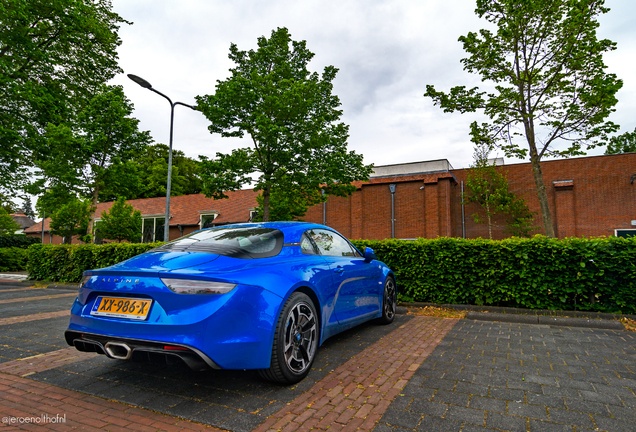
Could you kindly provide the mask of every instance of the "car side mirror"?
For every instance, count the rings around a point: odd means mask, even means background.
[[[367,264],[368,263],[378,258],[372,248],[366,247],[364,253],[364,260]]]

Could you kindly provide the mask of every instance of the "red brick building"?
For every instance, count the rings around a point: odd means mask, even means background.
[[[326,203],[312,207],[304,219],[311,222],[324,223],[352,239],[417,238],[435,238],[439,236],[475,238],[488,236],[487,225],[475,223],[470,215],[479,211],[478,205],[471,204],[462,208],[461,189],[467,175],[468,169],[453,169],[448,161],[441,160],[376,167],[374,175],[368,182],[356,183],[358,189],[348,198],[330,197]],[[547,161],[541,164],[556,233],[559,238],[575,236],[612,236],[619,230],[619,235],[636,230],[636,152],[618,155],[600,156]],[[171,203],[170,239],[173,239],[205,226],[248,221],[252,210],[256,207],[256,194],[251,189],[229,193],[230,200],[212,200],[200,195],[173,197]],[[532,212],[536,212],[535,225],[542,226],[530,163],[501,165],[496,168],[507,175],[511,191],[524,199]],[[144,215],[144,241],[149,241],[151,219],[156,233],[156,220],[164,218],[165,198],[128,201]],[[506,238],[503,224],[500,219],[493,233],[493,238]],[[40,235],[41,223],[26,230],[32,235]],[[109,208],[112,203],[99,204],[96,215]],[[53,243],[62,242],[53,236]],[[533,233],[543,233],[542,227]]]

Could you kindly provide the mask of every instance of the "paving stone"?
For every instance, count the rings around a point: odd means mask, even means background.
[[[463,382],[458,382],[454,390],[456,392],[465,393],[473,395],[486,396],[488,395],[489,388],[488,386],[469,383]]]
[[[459,406],[449,405],[448,409],[446,413],[445,418],[447,419],[470,423],[476,425],[483,426],[486,412],[483,410],[468,408],[461,407]]]
[[[409,406],[408,410],[412,412],[441,417],[445,415],[448,405],[444,403],[432,402],[415,398]]]
[[[529,419],[530,432],[572,432],[572,426],[564,424],[561,424],[543,421],[533,419]]]
[[[464,407],[468,406],[468,403],[470,395],[464,393],[460,393],[443,390],[438,390],[435,395],[433,399],[434,402],[438,402],[462,406]]]
[[[495,387],[491,387],[489,396],[493,398],[519,402],[524,402],[524,390],[517,390]]]
[[[497,429],[504,431],[515,432],[526,432],[527,428],[526,423],[527,423],[526,418],[522,417],[517,417],[509,415],[505,415],[496,413],[488,413],[486,421],[486,427]]]
[[[508,402],[507,410],[507,414],[526,417],[538,419],[548,420],[547,409],[544,407],[522,403]]]
[[[422,417],[422,414],[405,411],[400,411],[392,409],[387,409],[380,420],[382,422],[394,426],[402,427],[411,429],[415,429],[418,425]]]
[[[562,397],[554,396],[550,396],[541,394],[531,393],[526,393],[526,402],[529,404],[540,405],[550,407],[560,408],[565,409],[565,403]]]
[[[621,407],[619,406],[608,405],[609,410],[614,418],[630,421],[636,423],[636,410],[632,408]]]
[[[595,414],[605,416],[610,416],[607,406],[601,403],[567,398],[565,401],[568,409],[572,411],[576,411],[584,413]]]
[[[263,417],[257,415],[244,412],[238,412],[222,423],[220,425],[221,428],[237,432],[251,432],[259,425],[263,422]]]
[[[419,426],[417,428],[418,431],[422,431],[429,432],[433,431],[438,432],[459,432],[462,427],[462,423],[457,421],[430,416],[425,416],[421,421]]]
[[[481,409],[486,411],[490,411],[502,413],[505,413],[507,404],[507,402],[503,400],[495,399],[491,398],[474,396],[470,399],[469,406],[471,408]]]
[[[554,422],[561,423],[589,428],[595,427],[592,421],[591,415],[585,413],[581,413],[573,411],[550,408],[549,410],[548,408],[550,420]]]
[[[634,423],[618,419],[611,418],[602,416],[594,416],[594,420],[598,428],[598,429],[609,432],[619,432],[634,431]]]

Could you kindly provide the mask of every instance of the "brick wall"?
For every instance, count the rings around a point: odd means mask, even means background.
[[[371,179],[369,183],[363,183],[350,198],[338,198],[330,197],[326,204],[326,223],[351,238],[383,239],[391,237],[391,195],[388,184],[396,183],[395,202],[395,238],[406,238],[447,236],[462,237],[461,182],[466,180],[468,169],[452,170],[450,176],[439,173]],[[636,182],[630,185],[630,177],[636,173],[636,153],[618,155],[598,156],[542,162],[542,169],[556,233],[560,238],[575,236],[614,236],[614,230],[634,228],[630,222],[636,219]],[[543,226],[531,167],[528,162],[497,167],[508,179],[511,191],[524,199],[532,212],[536,212],[535,226]],[[476,224],[470,215],[480,212],[479,205],[473,204],[465,206],[465,229],[467,238],[488,237],[487,224]],[[304,221],[323,223],[322,204],[309,209]],[[493,238],[500,239],[510,236],[505,232],[505,220],[501,217],[496,217]],[[544,230],[540,228],[532,233],[543,234]]]

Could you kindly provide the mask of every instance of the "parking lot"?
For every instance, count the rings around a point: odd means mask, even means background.
[[[631,332],[399,315],[393,325],[385,326],[369,323],[328,340],[319,351],[313,368],[307,379],[291,388],[268,383],[252,371],[224,371],[192,372],[186,367],[119,361],[92,354],[79,353],[66,345],[63,336],[74,291],[59,289],[34,289],[21,284],[0,285],[0,412],[4,419],[47,415],[43,424],[12,423],[23,429],[164,430],[220,430],[243,431],[289,430],[460,431],[586,431],[591,430],[636,431],[636,363],[636,340]],[[65,424],[55,423],[55,415],[65,416]]]

